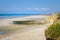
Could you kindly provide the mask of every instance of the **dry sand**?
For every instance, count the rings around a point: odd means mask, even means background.
[[[50,23],[48,24],[47,24],[40,26],[41,25],[36,26],[38,27],[37,29],[34,25],[34,28],[27,29],[27,30],[22,32],[22,34],[20,31],[14,34],[10,33],[12,34],[10,35],[11,34],[5,35],[7,37],[4,37],[1,39],[0,40],[46,40],[45,35],[44,36],[45,32],[44,34],[46,28],[50,25],[52,24]],[[18,18],[6,19],[0,20],[0,27],[2,27],[7,26],[12,24],[12,20],[13,21],[21,20],[19,21],[24,20],[22,21],[27,20],[35,20],[37,17],[37,19],[41,18],[45,18],[46,19],[50,17],[51,16],[43,16],[45,15],[41,16],[37,15],[38,16],[34,15],[36,16],[30,16],[26,17]],[[8,35],[9,35],[9,36],[8,37]]]
[[[48,23],[50,24],[41,25],[40,28],[34,28],[27,31],[21,33],[19,32],[15,34],[11,35],[1,39],[0,40],[46,40],[45,36],[44,33],[45,35],[45,30],[48,26],[52,24],[53,23]]]

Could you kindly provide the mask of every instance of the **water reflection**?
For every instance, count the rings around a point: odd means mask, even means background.
[[[4,31],[0,31],[0,35],[2,34],[6,34],[5,33]]]

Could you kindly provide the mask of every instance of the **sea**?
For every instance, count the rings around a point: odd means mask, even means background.
[[[0,19],[10,19],[10,18],[18,18],[18,17],[32,16],[32,15],[43,15],[43,14],[0,14]],[[0,30],[0,36],[1,34],[5,34],[5,32]],[[45,15],[45,14],[44,15]]]
[[[22,17],[27,16],[36,15],[34,14],[0,14],[0,19],[8,19],[13,18]],[[0,35],[5,34],[5,32],[0,30]]]
[[[0,19],[4,19],[13,18],[22,17],[27,16],[36,15],[38,14],[0,14]]]
[[[22,17],[34,15],[43,15],[43,14],[0,14],[0,19],[6,19],[10,18],[8,19],[13,18]],[[45,15],[47,14],[44,14],[44,16]]]

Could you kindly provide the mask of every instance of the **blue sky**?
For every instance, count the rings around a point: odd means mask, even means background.
[[[60,0],[0,0],[0,14],[43,14],[47,13],[60,12]]]

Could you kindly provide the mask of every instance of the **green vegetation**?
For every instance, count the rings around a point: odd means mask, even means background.
[[[7,26],[4,26],[4,27],[0,27],[0,30],[8,33],[8,32],[16,31],[16,30],[22,30],[22,29],[25,29],[30,27],[34,27],[34,26],[36,27],[35,25],[40,25],[41,24],[44,24],[40,22],[38,22],[33,20],[26,20],[26,21],[13,21],[13,24],[11,24]],[[34,26],[33,26],[34,25]]]
[[[34,21],[28,20],[30,21],[13,21],[13,24],[22,24],[25,25],[23,24],[28,25],[32,24],[36,21]]]
[[[45,24],[42,22],[40,22],[32,20],[27,20],[29,21],[13,21],[13,24],[24,25],[28,25],[39,24]]]
[[[60,13],[57,13],[58,18],[56,19],[60,19]]]
[[[49,28],[45,30],[45,36],[48,38],[55,40],[60,40],[60,13],[57,13],[57,15],[58,17],[56,21],[53,21],[55,22],[51,25],[50,26]]]
[[[55,38],[60,36],[60,23],[58,22],[53,23],[48,29],[48,32],[47,33],[51,38]]]

